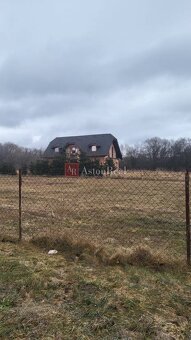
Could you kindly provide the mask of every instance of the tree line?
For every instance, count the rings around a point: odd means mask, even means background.
[[[23,173],[26,173],[30,167],[30,163],[35,162],[41,158],[43,153],[42,150],[34,149],[32,149],[21,147],[13,143],[9,143],[1,144],[0,142],[0,174],[16,174],[16,169],[17,171],[20,167],[23,171]]]
[[[126,169],[149,170],[157,170],[157,169],[173,171],[191,170],[191,139],[182,138],[177,140],[162,139],[158,137],[154,137],[146,140],[141,144],[133,146],[121,146],[124,155],[120,165],[121,169],[128,168]],[[21,167],[23,174],[30,173],[36,175],[64,175],[64,164],[68,161],[64,149],[61,156],[58,157],[51,162],[43,159],[43,150],[24,148],[12,143],[0,144],[0,174],[16,174],[16,171]],[[109,167],[115,169],[113,162],[109,159],[104,165],[100,166],[98,161],[90,161],[84,153],[81,153],[79,161],[80,169],[81,173],[85,167],[87,171],[93,168],[97,171],[101,170],[105,170]],[[74,159],[69,161],[76,161],[75,157]]]
[[[123,151],[124,155],[121,165],[122,168],[133,169],[155,170],[159,169],[163,170],[176,171],[191,170],[191,139],[182,138],[177,140],[171,140],[155,137],[145,140],[142,144],[135,146],[127,146],[123,147]]]

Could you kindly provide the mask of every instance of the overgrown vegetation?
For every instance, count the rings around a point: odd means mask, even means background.
[[[53,235],[37,236],[32,238],[31,241],[33,244],[43,249],[55,249],[55,248],[64,254],[68,254],[71,255],[77,259],[83,259],[88,255],[92,261],[95,259],[102,263],[106,265],[120,265],[124,266],[128,264],[132,265],[147,266],[154,268],[160,268],[165,265],[165,266],[169,266],[169,264],[164,262],[161,256],[157,256],[153,255],[151,250],[147,247],[140,246],[130,249],[118,246],[115,249],[109,245],[102,245],[94,243],[89,240],[85,240],[82,236],[77,238],[70,232],[65,232],[58,234],[54,233]]]

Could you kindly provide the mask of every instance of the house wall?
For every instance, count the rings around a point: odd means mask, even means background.
[[[119,159],[115,159],[114,162],[115,165],[117,170],[119,170],[119,167],[120,163]]]
[[[109,150],[109,157],[113,159],[116,159],[116,151],[114,145],[112,144]]]
[[[110,147],[109,151],[108,156],[102,157],[90,157],[91,160],[99,160],[100,165],[101,164],[104,164],[108,158],[109,158],[113,159],[114,164],[117,170],[119,170],[119,161],[120,163],[119,159],[116,158],[116,151],[114,146],[113,143]]]
[[[91,158],[89,159],[93,161],[98,160],[100,164],[104,164],[107,158],[108,157],[97,157],[93,156],[95,157],[88,157]]]
[[[119,169],[119,159],[115,158],[117,157],[116,154],[116,150],[113,144],[112,144],[109,150],[109,157],[112,158],[114,163],[117,170]]]
[[[104,164],[109,157],[107,156],[103,157],[91,157],[89,158],[93,161],[96,160],[100,160],[99,161],[100,164]],[[119,163],[120,161],[118,159],[114,158],[113,161],[115,166],[118,171],[119,169]]]

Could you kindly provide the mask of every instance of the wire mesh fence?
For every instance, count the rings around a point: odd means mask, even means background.
[[[19,212],[19,200],[18,181],[18,177],[16,176],[9,176],[3,175],[5,176],[0,176],[0,234],[2,238],[6,236],[16,236],[17,238],[19,227],[19,218],[18,220]]]
[[[169,259],[185,261],[186,255],[186,231],[185,194],[185,173],[181,172],[143,171],[128,171],[124,173],[100,177],[78,177],[72,178],[66,177],[22,176],[22,235],[24,239],[45,235],[61,234],[67,232],[75,238],[82,238],[87,241],[115,248],[123,248],[148,247],[155,255],[160,254]],[[0,187],[1,235],[19,236],[19,186],[18,176],[0,176]]]

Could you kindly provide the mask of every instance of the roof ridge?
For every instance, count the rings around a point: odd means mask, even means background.
[[[109,135],[113,137],[115,137],[110,133],[105,133],[101,134],[95,134],[81,135],[76,135],[70,136],[72,135],[68,136],[60,136],[55,138],[55,139],[58,138],[72,138],[81,137],[85,137],[100,136],[104,136]]]

